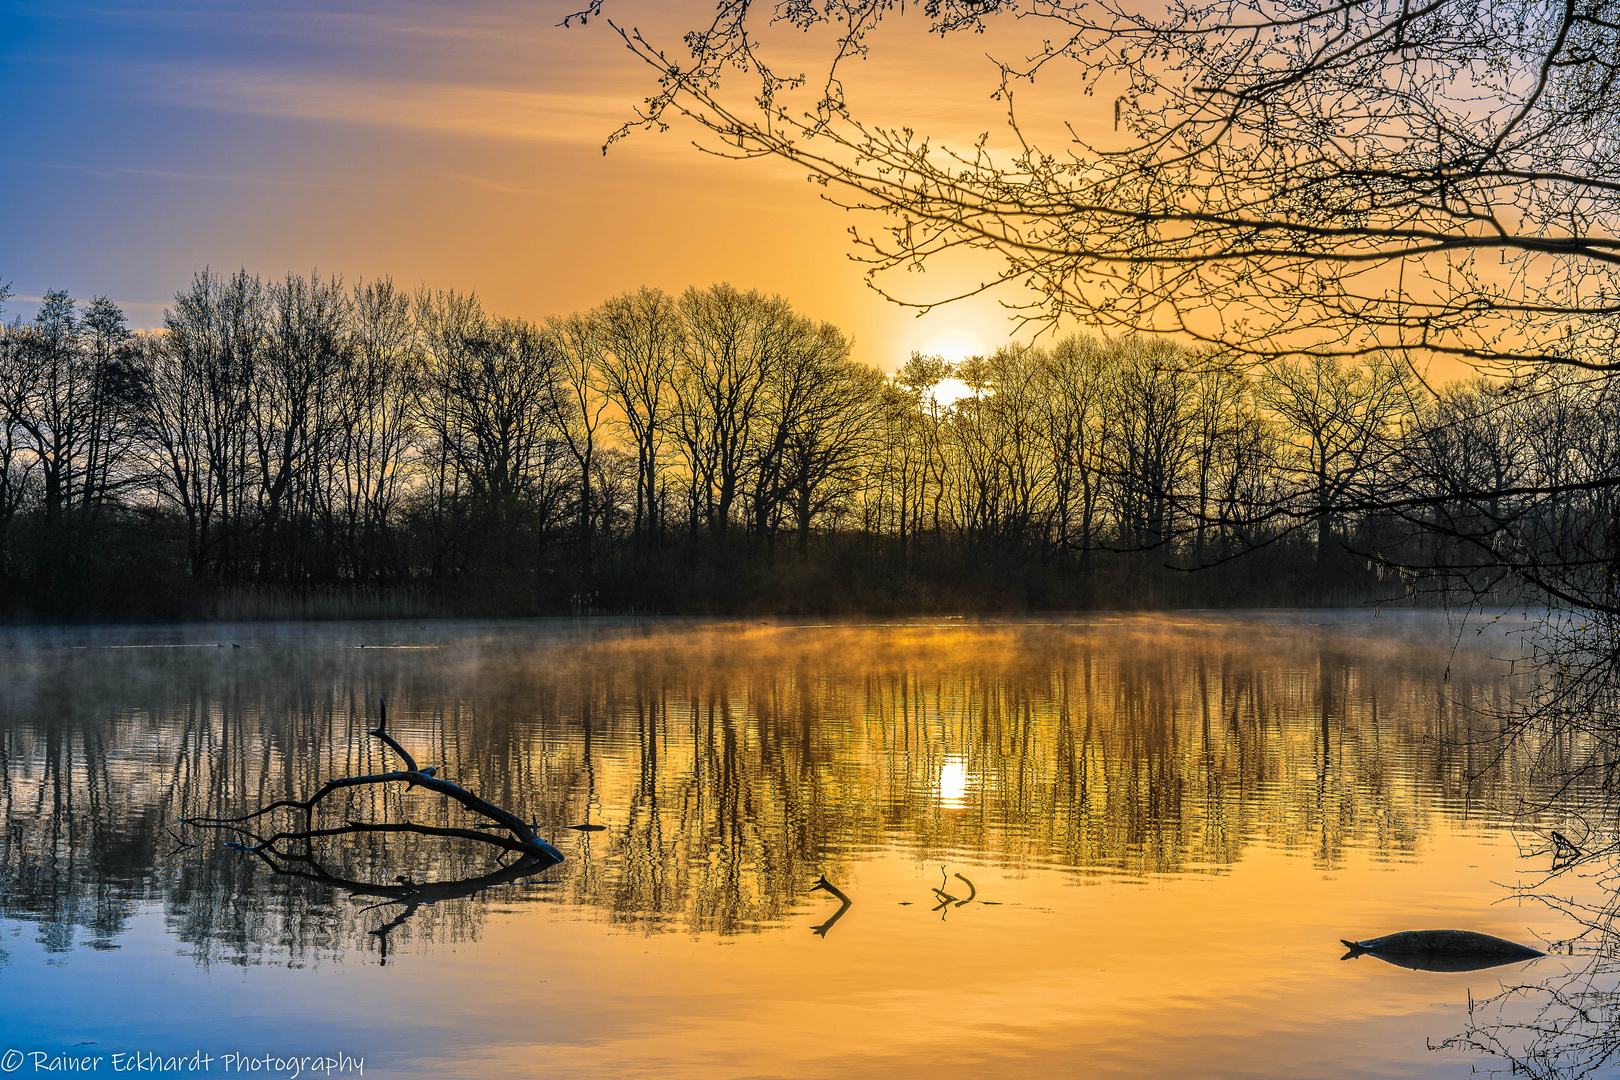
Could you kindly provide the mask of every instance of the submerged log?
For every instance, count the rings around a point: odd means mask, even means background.
[[[1416,970],[1443,972],[1472,971],[1535,959],[1546,954],[1518,943],[1471,931],[1457,930],[1425,930],[1403,932],[1358,942],[1340,939],[1349,951],[1340,960],[1348,960],[1369,954],[1388,963]]]

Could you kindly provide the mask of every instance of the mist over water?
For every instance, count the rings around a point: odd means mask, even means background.
[[[1072,1075],[1076,1054],[1094,1071],[1161,1076],[1188,1039],[1244,1074],[1290,1075],[1321,1055],[1317,1075],[1465,1074],[1471,1059],[1425,1049],[1455,1032],[1456,1008],[1493,974],[1391,973],[1370,959],[1341,963],[1336,939],[1453,924],[1517,939],[1557,931],[1551,913],[1501,901],[1539,839],[1530,829],[1565,811],[1540,809],[1523,747],[1504,754],[1491,736],[1531,676],[1510,671],[1522,623],[1457,624],[1438,614],[1354,611],[811,625],[646,621],[263,625],[8,631],[0,645],[0,725],[6,831],[0,842],[0,994],[29,1004],[0,1023],[11,1043],[206,1049],[244,1013],[256,1032],[363,1053],[385,1075],[754,1075],[911,1075],[941,1049],[1005,1075]],[[283,875],[182,818],[242,814],[277,798],[303,798],[329,779],[396,767],[368,730],[386,697],[391,731],[421,763],[533,823],[568,855],[564,865],[460,894],[428,888],[497,870],[491,848],[463,841],[372,835],[321,844],[320,865],[343,879],[423,888],[407,900]],[[465,828],[473,818],[431,792],[366,788],[332,799],[325,820],[402,820]],[[814,885],[822,875],[852,898],[847,910]]]

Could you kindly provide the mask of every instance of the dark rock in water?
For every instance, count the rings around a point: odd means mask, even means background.
[[[607,827],[603,825],[586,823],[568,826],[568,828],[575,831],[588,832],[604,831]]]
[[[1456,930],[1425,930],[1403,932],[1358,942],[1340,939],[1350,951],[1341,958],[1347,960],[1368,954],[1392,964],[1416,970],[1455,972],[1479,970],[1534,959],[1545,954],[1514,942],[1470,931]]]

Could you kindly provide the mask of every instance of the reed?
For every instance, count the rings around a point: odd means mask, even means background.
[[[454,614],[450,605],[425,590],[414,587],[379,588],[372,586],[316,586],[300,589],[254,585],[229,588],[212,598],[208,618],[221,621],[312,621],[387,619],[439,618]]]

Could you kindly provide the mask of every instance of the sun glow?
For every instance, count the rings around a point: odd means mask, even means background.
[[[974,392],[964,381],[956,378],[945,378],[933,386],[930,393],[936,405],[941,408],[948,408],[962,398],[971,396]]]
[[[991,351],[982,335],[959,326],[954,326],[938,330],[928,337],[918,352],[926,356],[937,356],[955,365],[972,356],[982,356]],[[938,408],[948,408],[961,399],[972,395],[972,389],[960,378],[948,377],[933,386],[929,394]]]
[[[954,363],[975,355],[984,355],[988,350],[982,337],[974,332],[957,327],[951,327],[936,332],[930,336],[918,351],[927,356],[937,356]]]

